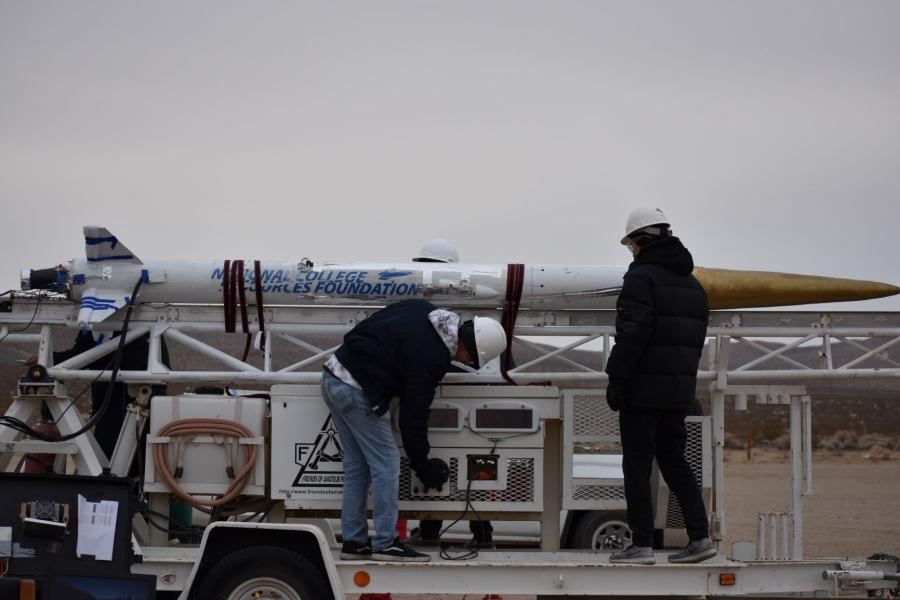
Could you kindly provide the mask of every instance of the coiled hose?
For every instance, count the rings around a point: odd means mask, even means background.
[[[234,500],[246,486],[251,471],[255,465],[259,447],[255,445],[244,445],[245,464],[237,474],[226,470],[233,479],[223,496],[210,500],[198,498],[184,490],[176,481],[176,477],[171,471],[166,459],[166,447],[169,442],[153,442],[153,452],[156,469],[167,485],[178,498],[205,512],[209,512],[207,507],[221,506]],[[192,418],[174,421],[161,428],[156,435],[160,437],[189,437],[205,435],[234,438],[253,438],[255,434],[239,422],[217,419]]]

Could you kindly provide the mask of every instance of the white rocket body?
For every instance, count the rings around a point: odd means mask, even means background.
[[[410,298],[424,298],[439,306],[455,308],[486,308],[503,306],[507,284],[507,265],[421,262],[361,263],[311,265],[307,262],[280,262],[266,261],[261,263],[259,282],[264,305],[382,305]],[[72,260],[68,280],[71,299],[80,301],[79,324],[86,325],[102,321],[128,303],[131,291],[139,279],[143,279],[138,303],[165,303],[222,304],[224,299],[224,261],[210,260],[178,261],[141,261],[105,229],[85,227],[86,257]],[[526,265],[520,305],[522,309],[544,309],[613,308],[626,270],[625,266],[557,265]],[[253,260],[244,260],[245,299],[248,305],[256,305],[256,279]]]

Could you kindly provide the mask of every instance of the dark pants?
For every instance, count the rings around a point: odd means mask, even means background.
[[[634,546],[652,547],[654,525],[652,497],[650,479],[654,457],[668,486],[675,495],[681,508],[690,540],[695,541],[709,536],[708,520],[700,489],[685,456],[685,448],[687,435],[684,423],[686,411],[667,411],[645,408],[629,408],[625,406],[619,413],[620,434],[623,450],[624,485],[627,504],[627,515]]]
[[[479,521],[471,520],[469,524],[470,531],[477,542],[482,543],[492,541],[492,536],[493,528],[490,521]],[[422,520],[419,525],[420,533],[423,538],[428,539],[438,539],[444,522],[439,520]]]

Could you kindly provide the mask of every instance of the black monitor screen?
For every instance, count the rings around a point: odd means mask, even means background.
[[[512,409],[482,408],[476,409],[476,428],[480,429],[525,430],[533,430],[533,412],[530,408]]]
[[[44,578],[42,585],[42,598],[49,599],[90,600],[154,600],[156,596],[156,578],[152,576],[136,576],[127,579],[121,578],[105,578],[74,576],[55,575]]]
[[[455,408],[438,407],[431,409],[428,424],[429,429],[457,429],[459,426],[459,410]]]

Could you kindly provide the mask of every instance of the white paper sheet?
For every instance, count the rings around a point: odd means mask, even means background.
[[[113,501],[90,502],[78,494],[78,535],[76,549],[76,556],[93,555],[98,560],[111,561],[112,559],[118,508],[118,502]]]

